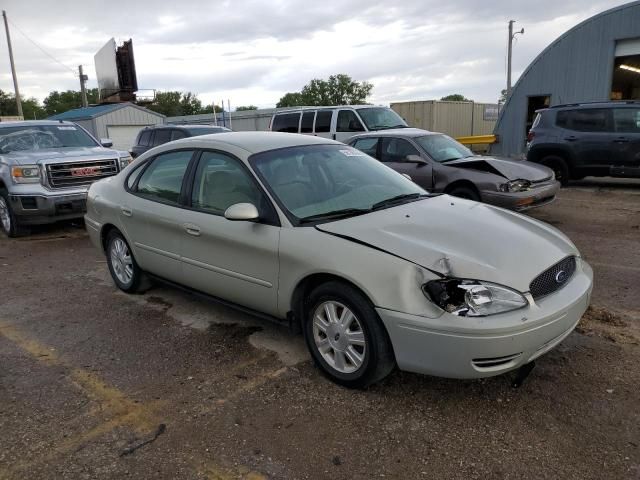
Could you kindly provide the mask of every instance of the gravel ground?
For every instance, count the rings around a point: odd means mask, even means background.
[[[594,268],[596,277],[592,306],[574,334],[542,359],[520,389],[510,388],[511,375],[476,381],[457,381],[396,372],[382,383],[364,391],[348,391],[325,380],[311,364],[301,338],[284,329],[161,285],[142,295],[128,296],[117,291],[109,278],[104,258],[91,246],[83,230],[70,224],[39,229],[32,237],[14,240],[0,238],[0,268],[4,286],[0,300],[0,479],[102,478],[317,479],[561,478],[565,479],[640,478],[640,229],[640,181],[584,181],[561,191],[558,202],[530,213],[567,233]]]

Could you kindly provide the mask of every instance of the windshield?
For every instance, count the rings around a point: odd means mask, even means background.
[[[57,125],[43,125],[7,127],[0,128],[0,153],[6,153],[20,151],[30,151],[70,147],[93,147],[98,146],[97,142],[78,126],[67,124],[61,124]]]
[[[211,134],[226,132],[230,132],[230,130],[224,127],[194,127],[185,129],[193,136],[197,136]]]
[[[380,108],[375,107],[371,108],[360,108],[356,110],[364,122],[368,130],[372,131],[377,130],[381,130],[395,128],[404,128],[408,126],[403,119],[395,112],[389,108],[381,107]]]
[[[455,140],[445,135],[439,134],[435,135],[430,135],[414,138],[414,139],[427,153],[432,159],[438,162],[444,162],[474,156],[473,152]]]
[[[254,155],[250,161],[254,169],[288,212],[300,221],[310,217],[319,219],[324,215],[328,217],[340,214],[347,216],[362,213],[381,207],[392,206],[381,203],[392,199],[399,202],[413,200],[426,192],[406,178],[387,167],[378,161],[351,147],[339,145],[313,145],[281,149]]]

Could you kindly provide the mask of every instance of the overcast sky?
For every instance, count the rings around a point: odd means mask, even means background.
[[[369,101],[384,105],[394,101],[437,99],[449,93],[460,93],[477,101],[495,102],[506,81],[507,20],[516,19],[516,29],[525,28],[525,34],[516,38],[513,63],[514,81],[535,56],[566,30],[594,14],[628,2],[612,0],[456,0],[402,0],[379,2],[372,0],[262,0],[204,1],[192,0],[67,1],[2,0],[2,6],[8,14],[21,94],[42,99],[52,90],[80,89],[73,71],[82,63],[89,78],[88,87],[97,87],[93,59],[95,52],[113,36],[118,43],[133,38],[139,89],[192,90],[204,102],[231,99],[232,108],[239,105],[273,106],[285,92],[297,91],[312,78],[324,78],[335,73],[347,73],[358,81],[367,80],[375,86]],[[5,36],[0,34],[0,89],[13,91]],[[62,66],[37,48],[20,30],[47,51]]]

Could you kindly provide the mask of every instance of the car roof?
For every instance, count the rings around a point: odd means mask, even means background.
[[[396,129],[389,129],[385,130],[373,131],[351,137],[350,141],[357,138],[374,137],[390,136],[397,137],[410,137],[408,138],[420,137],[428,135],[442,135],[438,132],[433,132],[421,129],[415,128],[398,128]]]
[[[201,128],[222,129],[229,130],[228,128],[220,125],[202,124],[158,124],[154,125],[145,127],[148,129],[171,128]]]
[[[202,148],[218,146],[224,144],[240,148],[252,154],[283,148],[298,146],[326,144],[344,145],[342,143],[321,137],[312,136],[293,133],[270,132],[256,131],[250,131],[246,132],[227,132],[208,135],[196,136],[178,140],[171,143],[173,145],[198,144],[195,148]]]
[[[281,110],[274,113],[274,115],[296,112],[307,110],[324,110],[347,109],[353,109],[376,108],[384,108],[388,109],[391,108],[386,106],[380,105],[339,105],[337,106],[307,106],[293,107]]]
[[[14,121],[0,122],[0,128],[7,127],[36,126],[59,125],[61,124],[66,125],[75,125],[75,123],[67,121],[47,120],[28,120],[26,121]]]
[[[553,110],[571,109],[572,110],[578,109],[601,108],[614,108],[637,107],[640,105],[640,101],[634,100],[624,100],[620,101],[604,101],[590,102],[572,103],[555,105],[545,108],[536,110],[536,113]]]

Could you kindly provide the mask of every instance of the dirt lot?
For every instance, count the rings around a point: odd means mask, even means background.
[[[593,306],[578,329],[561,346],[539,360],[533,373],[520,389],[510,388],[510,375],[481,381],[455,381],[397,372],[367,391],[349,391],[326,381],[312,365],[300,338],[283,329],[167,287],[157,287],[143,295],[128,296],[117,291],[109,278],[104,258],[91,246],[83,230],[69,225],[43,229],[32,237],[15,240],[0,238],[0,269],[3,287],[0,299],[0,478],[31,479],[72,478],[194,478],[227,479],[301,478],[370,479],[514,478],[585,479],[640,479],[640,182],[584,182],[562,191],[557,203],[531,213],[570,235],[596,272]]]

